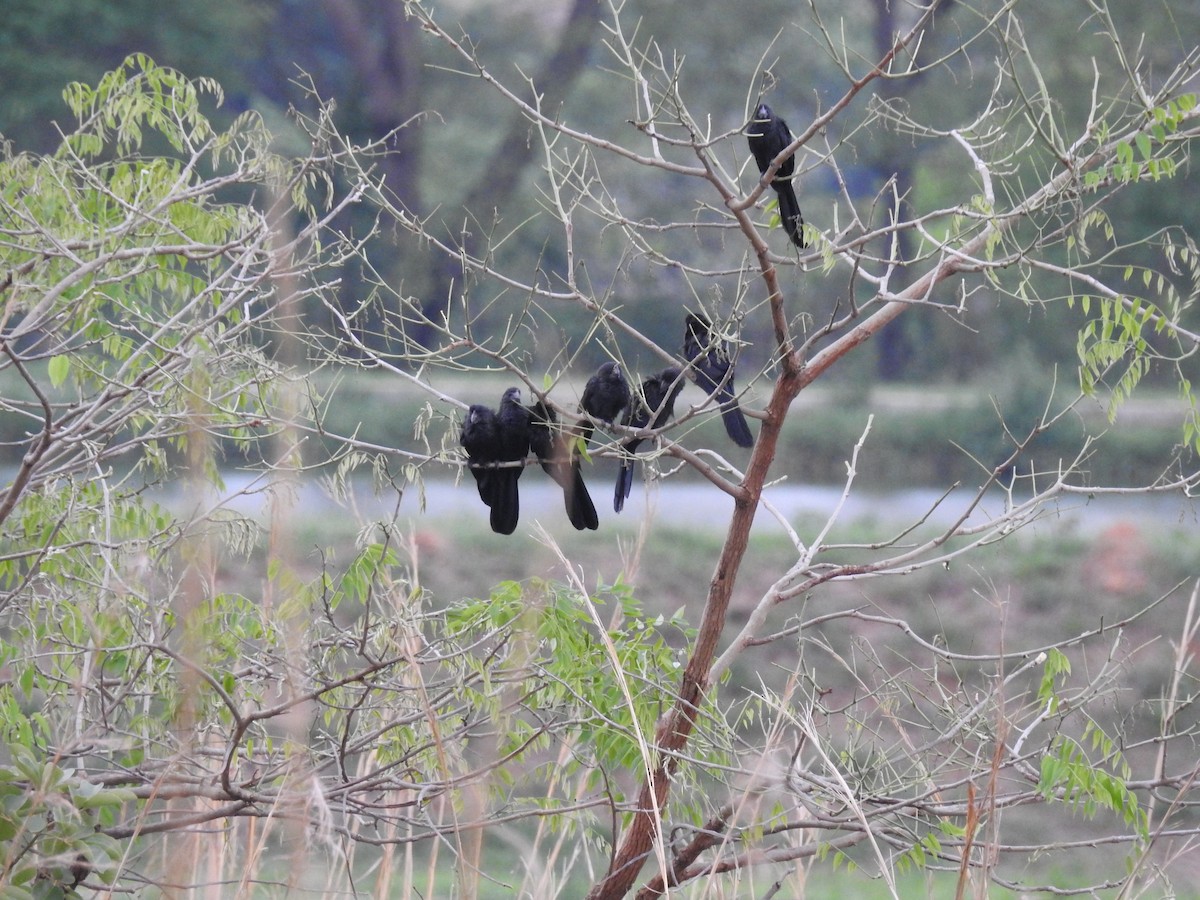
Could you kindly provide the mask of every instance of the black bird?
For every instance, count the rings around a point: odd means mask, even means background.
[[[70,867],[70,872],[72,880],[71,889],[78,887],[91,873],[91,867],[90,862],[86,854],[81,852],[76,855],[75,859]]]
[[[683,385],[680,368],[668,367],[658,374],[641,382],[640,395],[632,399],[627,411],[624,424],[630,428],[637,429],[647,428],[654,416],[651,428],[662,428],[674,414],[674,403]],[[635,459],[634,454],[644,438],[631,438],[622,445],[622,460],[616,483],[614,495],[614,510],[618,513],[622,511],[625,499],[629,497],[631,492]]]
[[[521,403],[521,394],[519,388],[513,387],[505,391],[497,415],[497,448],[496,459],[499,463],[523,462],[528,455],[530,447],[530,412]],[[491,507],[490,524],[494,532],[508,535],[514,533],[519,517],[518,481],[524,469],[523,464],[497,467],[492,475],[494,486]]]
[[[631,395],[630,389],[619,364],[612,361],[605,361],[589,379],[585,386],[580,407],[590,418],[609,424],[615,422],[623,411],[628,407]],[[592,429],[590,421],[585,425],[584,436],[585,440],[590,440]]]
[[[755,159],[760,175],[766,172],[772,162],[794,139],[785,121],[776,115],[765,102],[756,108],[755,115],[746,132],[750,149]],[[801,249],[807,248],[803,236],[803,219],[791,179],[795,170],[794,156],[789,156],[780,166],[773,178],[772,184],[778,196],[778,205],[782,224],[794,244]]]
[[[577,530],[596,530],[598,526],[598,516],[581,474],[579,457],[574,450],[575,436],[559,427],[557,415],[544,401],[540,400],[529,407],[529,446],[540,462],[543,470],[562,487],[568,518]]]
[[[684,356],[692,366],[695,373],[697,385],[711,397],[715,394],[720,406],[723,421],[729,437],[740,447],[753,447],[754,439],[735,395],[734,380],[734,363],[730,356],[728,344],[713,332],[711,324],[705,317],[690,312],[686,318],[686,328],[684,340]]]
[[[483,404],[473,404],[469,408],[461,429],[460,442],[466,451],[471,471],[476,481],[480,498],[487,506],[492,507],[495,492],[495,481],[496,469],[490,466],[497,461],[499,450],[499,422],[495,411]]]

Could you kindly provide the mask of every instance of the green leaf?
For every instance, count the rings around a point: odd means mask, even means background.
[[[51,357],[48,366],[48,372],[52,385],[57,388],[61,386],[66,380],[69,374],[71,366],[71,361],[69,356],[61,354]]]
[[[1144,133],[1140,133],[1134,138],[1138,148],[1144,159],[1148,160],[1152,158],[1152,142],[1150,137]]]
[[[79,795],[75,797],[76,806],[80,809],[96,809],[109,806],[119,806],[123,804],[136,802],[136,795],[128,789],[101,789],[87,796]]]

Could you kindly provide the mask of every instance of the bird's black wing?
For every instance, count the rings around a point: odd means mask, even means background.
[[[654,419],[653,427],[657,429],[666,425],[674,415],[674,404],[683,387],[682,373],[680,369],[672,366],[665,369],[657,376],[654,391],[647,398],[649,408],[658,410],[657,414]]]
[[[529,451],[529,435],[530,413],[520,402],[520,391],[516,388],[510,388],[504,393],[497,416],[499,443],[498,462],[518,463],[524,461]],[[523,465],[500,466],[495,471],[495,489],[491,506],[490,524],[494,532],[511,535],[515,530],[519,517],[518,481],[524,469]]]
[[[775,114],[769,105],[762,103],[757,107],[754,117],[746,129],[746,133],[750,149],[755,159],[760,175],[766,172],[775,158],[789,146],[794,138],[785,120]],[[794,172],[794,156],[790,156],[782,162],[774,175],[772,184],[790,179]]]
[[[474,404],[469,407],[460,432],[460,442],[467,454],[471,472],[475,479],[480,499],[490,507],[494,501],[496,470],[493,464],[498,460],[500,451],[498,418],[495,411],[481,404]]]
[[[753,447],[754,439],[745,416],[738,403],[734,385],[734,366],[727,343],[719,339],[712,329],[711,323],[705,317],[689,312],[686,321],[684,344],[684,355],[692,365],[696,376],[697,385],[711,397],[715,395],[720,407],[723,421],[728,435],[739,447]]]
[[[642,382],[640,394],[631,401],[625,424],[630,428],[639,429],[647,427],[654,415],[652,428],[662,428],[674,414],[674,403],[683,385],[680,368],[669,367],[657,375]],[[622,458],[614,492],[614,510],[619,513],[623,508],[624,501],[630,496],[636,459],[634,455],[644,438],[631,438],[622,445]]]
[[[631,392],[620,365],[612,361],[605,361],[589,379],[582,395],[580,407],[591,419],[610,424],[617,421],[622,412],[626,410],[630,402]],[[585,439],[590,439],[590,427],[585,435]]]

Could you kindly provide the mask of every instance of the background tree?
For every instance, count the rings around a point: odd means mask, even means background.
[[[770,44],[721,65],[741,74],[743,108],[695,111],[689,70],[656,27],[642,32],[618,5],[603,12],[609,65],[597,78],[631,103],[627,117],[580,125],[497,76],[466,35],[411,2],[406,8],[469,103],[499,104],[523,117],[541,171],[531,189],[541,211],[521,218],[502,207],[474,253],[398,200],[378,165],[385,141],[352,147],[318,103],[294,121],[311,150],[287,160],[253,112],[219,130],[200,107],[217,88],[135,58],[95,87],[67,92],[80,125],[49,155],[6,154],[0,176],[5,414],[23,459],[0,505],[5,622],[3,879],[16,891],[89,885],[263,883],[396,894],[557,896],[772,895],[824,866],[867,869],[893,897],[907,867],[945,875],[960,896],[996,884],[1028,891],[1158,891],[1196,835],[1192,643],[1197,629],[1195,577],[1126,607],[1100,597],[1067,627],[1018,627],[1016,601],[955,579],[1058,504],[1109,493],[1185,496],[1194,490],[1195,406],[1187,373],[1198,337],[1186,320],[1197,283],[1193,240],[1171,221],[1143,230],[1112,215],[1116,200],[1178,176],[1197,138],[1193,45],[1148,66],[1103,5],[1073,4],[1078,54],[1096,59],[1085,93],[1060,96],[1046,80],[1036,29],[1014,5],[917,7],[880,55],[870,32],[844,28],[817,5],[789,37],[826,54],[834,74],[813,116],[790,115],[784,62],[761,71]],[[321,471],[332,496],[351,501],[354,473],[368,473],[383,495],[412,505],[431,473],[462,467],[457,431],[464,409],[515,383],[574,428],[579,387],[597,357],[617,359],[633,382],[682,358],[685,311],[703,311],[737,359],[740,401],[756,418],[752,451],[728,444],[716,405],[688,386],[670,423],[651,436],[614,424],[584,458],[589,484],[612,477],[618,443],[645,436],[647,484],[696,476],[730,513],[708,589],[677,612],[624,576],[644,547],[593,556],[525,516],[481,598],[431,595],[421,542],[392,514],[366,515],[353,539],[303,555],[291,500],[304,467]],[[955,485],[896,533],[843,538],[840,518],[875,438],[871,416],[844,443],[844,492],[819,522],[792,521],[771,500],[782,438],[806,390],[848,366],[890,322],[922,317],[959,329],[961,344],[992,353],[1015,316],[1065,326],[1080,376],[1034,386],[1035,403],[999,404],[993,455],[975,457],[973,485]],[[1090,465],[1109,438],[1080,412],[1099,399],[1115,416],[1155,366],[1191,406],[1179,446],[1145,483],[1097,482]],[[810,250],[792,254],[740,133],[763,87],[796,132]],[[386,374],[389,395],[418,391],[426,404],[404,446],[383,446],[334,423],[355,366]],[[397,286],[363,250],[377,228],[411,234],[436,266],[449,259],[467,278],[443,314]],[[878,128],[937,162],[931,183],[853,190],[849,172]],[[1173,625],[1168,665],[1142,672],[1143,627],[1160,637]],[[556,579],[516,580],[539,547],[557,558]],[[936,609],[981,591],[941,620],[920,616],[912,597],[928,592]],[[320,334],[296,313],[305,303],[326,308],[331,331]],[[342,272],[364,271],[362,306],[346,304]],[[814,211],[803,185],[821,176],[837,191]],[[770,548],[751,531],[762,509],[784,539]],[[1149,682],[1128,707],[1114,701],[1131,671]],[[1073,449],[1047,466],[1037,443],[1054,434]],[[1033,852],[1070,872],[1065,887],[1026,859]],[[148,491],[184,479],[182,499]],[[1064,830],[1038,833],[1025,811]]]
[[[0,113],[0,132],[26,149],[50,150],[58,143],[54,122],[69,130],[71,120],[62,104],[61,91],[68,81],[94,83],[107,71],[117,66],[134,50],[151,55],[198,76],[222,78],[224,88],[244,102],[250,86],[241,60],[261,53],[266,39],[263,29],[270,15],[266,2],[234,2],[230,0],[201,0],[194,2],[139,0],[118,4],[84,0],[66,0],[53,4],[12,0],[0,25],[0,80],[5,86],[6,101]]]
[[[428,106],[427,52],[418,20],[400,3],[360,0],[328,0],[322,5],[343,49],[342,58],[352,66],[362,91],[361,110],[366,133],[375,136],[395,132],[395,152],[380,161],[382,181],[399,205],[415,217],[439,222],[435,230],[444,240],[460,244],[467,256],[480,253],[483,237],[492,226],[488,211],[504,207],[523,183],[523,174],[532,160],[534,147],[528,138],[528,125],[521,116],[509,115],[507,123],[489,119],[487,126],[465,136],[475,146],[463,153],[461,145],[451,150],[448,159],[442,162],[443,178],[429,180],[423,159],[428,130],[420,128],[420,119],[436,115]],[[538,100],[548,112],[558,108],[585,66],[602,7],[598,0],[573,0],[554,39],[557,43],[529,80],[539,91]],[[425,317],[437,321],[466,276],[449,257],[435,257],[432,269],[421,279],[412,273],[417,258],[403,244],[399,264],[385,269],[389,281],[409,284],[424,296]],[[418,325],[410,335],[421,347],[428,344],[433,335]],[[545,11],[537,13],[539,31],[545,29]],[[365,328],[367,335],[376,333],[377,321]],[[480,149],[488,151],[482,160],[476,154]]]

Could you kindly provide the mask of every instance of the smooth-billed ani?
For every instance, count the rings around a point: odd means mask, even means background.
[[[529,446],[539,461],[544,471],[563,488],[565,507],[571,524],[578,530],[598,529],[598,516],[581,474],[579,457],[575,450],[575,436],[559,427],[557,415],[542,399],[529,407]]]
[[[657,429],[663,427],[674,414],[674,403],[683,385],[680,368],[668,367],[658,374],[643,381],[638,396],[632,398],[627,411],[624,424],[631,429],[642,429],[648,426]],[[625,499],[630,496],[636,459],[634,455],[644,438],[631,438],[622,445],[622,457],[614,492],[614,510],[618,513],[622,511]]]
[[[767,171],[773,161],[794,139],[785,121],[774,113],[766,103],[761,103],[757,108],[753,119],[746,129],[749,146],[761,175]],[[800,249],[806,249],[803,233],[804,223],[792,181],[795,170],[794,156],[790,156],[781,163],[771,183],[778,196],[778,206],[782,223],[792,242]]]
[[[505,391],[497,414],[498,430],[498,442],[497,462],[503,463],[523,462],[529,453],[530,412],[521,403],[521,391],[514,386]],[[515,530],[519,517],[518,481],[524,469],[523,465],[500,466],[494,470],[494,490],[490,521],[493,531],[503,534],[512,534]]]
[[[495,411],[483,404],[471,404],[461,427],[460,442],[467,454],[470,470],[476,481],[480,498],[488,507],[492,506],[495,493],[495,464],[499,451],[499,422]]]
[[[704,392],[718,401],[727,434],[739,447],[753,447],[754,439],[745,416],[737,401],[734,384],[734,363],[730,356],[728,344],[714,333],[710,322],[702,316],[690,312],[686,318],[683,354],[694,369],[697,384]]]
[[[631,392],[620,365],[613,361],[605,361],[587,381],[581,400],[580,409],[588,418],[580,424],[585,444],[590,441],[596,420],[609,425],[617,421],[622,412],[629,406]]]
[[[611,424],[629,404],[631,392],[620,365],[613,361],[605,361],[586,383],[581,402],[581,409],[594,419]]]

